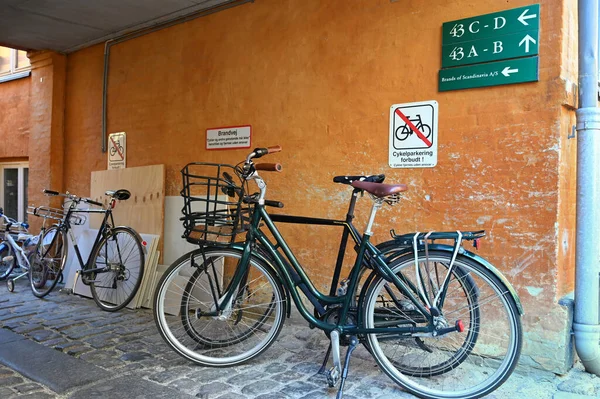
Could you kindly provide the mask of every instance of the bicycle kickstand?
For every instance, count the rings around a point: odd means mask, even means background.
[[[337,394],[336,399],[342,399],[343,395],[343,390],[345,382],[347,378],[350,360],[351,355],[354,350],[358,344],[358,340],[356,336],[351,336],[349,346],[346,354],[345,361],[342,373],[341,378],[340,386]]]

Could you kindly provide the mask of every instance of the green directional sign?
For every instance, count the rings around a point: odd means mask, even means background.
[[[442,45],[446,45],[481,39],[498,37],[519,32],[530,31],[539,29],[540,14],[540,4],[527,6],[503,11],[444,23],[442,29]]]
[[[511,58],[538,55],[539,30],[532,30],[506,35],[499,38],[488,38],[459,43],[444,45],[442,47],[442,68],[453,67],[463,65],[474,64]]]
[[[439,71],[439,91],[446,91],[489,86],[538,81],[538,56],[534,57],[522,58],[495,62],[445,69]]]

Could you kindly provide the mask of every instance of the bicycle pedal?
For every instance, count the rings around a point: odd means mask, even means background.
[[[3,258],[2,259],[3,262],[10,262],[14,260],[14,256],[8,255],[10,256],[6,256]]]
[[[327,382],[329,387],[334,387],[338,382],[340,378],[341,374],[339,367],[333,366],[327,371],[326,376]]]

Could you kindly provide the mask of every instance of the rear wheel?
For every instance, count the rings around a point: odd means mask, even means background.
[[[388,333],[368,335],[368,345],[377,363],[394,381],[419,397],[428,398],[478,398],[488,394],[501,385],[512,372],[519,358],[522,342],[522,333],[520,319],[515,302],[506,286],[491,272],[481,265],[467,258],[458,256],[448,274],[452,254],[446,252],[430,251],[428,263],[424,259],[424,254],[420,252],[418,267],[415,266],[415,258],[412,253],[397,259],[389,266],[397,277],[405,284],[405,288],[400,288],[380,278],[373,280],[364,301],[363,319],[367,328],[384,327],[427,327],[431,325],[429,314],[423,314],[409,297],[408,292],[427,308],[427,301],[432,304],[441,287],[447,282],[447,288],[442,290],[437,305],[440,315],[433,319],[440,329],[450,329],[436,335],[432,333]]]
[[[57,226],[53,226],[44,231],[33,254],[28,257],[30,263],[29,274],[30,285],[34,295],[41,298],[50,293],[58,283],[66,262],[68,245],[65,231],[58,230]]]
[[[93,298],[100,308],[107,311],[116,311],[121,309],[133,299],[139,288],[143,277],[145,259],[142,244],[135,232],[126,227],[116,227],[100,243],[92,254],[93,263],[91,269],[102,268],[103,271],[91,274],[85,274],[84,278],[90,282],[90,287]]]
[[[154,315],[157,326],[162,337],[177,353],[196,363],[207,366],[230,366],[247,361],[263,353],[276,339],[283,325],[285,313],[285,296],[279,281],[270,268],[255,258],[251,258],[247,274],[237,286],[233,287],[230,281],[242,255],[241,251],[233,249],[215,248],[208,248],[192,252],[178,259],[165,273],[157,287],[154,299]],[[224,303],[225,295],[229,292],[233,293],[228,304]]]

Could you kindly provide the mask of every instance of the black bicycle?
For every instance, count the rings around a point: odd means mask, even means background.
[[[183,215],[184,238],[201,247],[182,256],[165,272],[156,288],[153,310],[159,332],[169,346],[183,357],[203,366],[225,367],[243,363],[261,354],[275,341],[293,304],[311,326],[322,330],[331,340],[322,369],[330,386],[340,385],[337,398],[341,398],[351,354],[360,342],[366,347],[380,367],[391,379],[416,396],[431,399],[476,399],[491,393],[509,377],[518,362],[522,344],[521,305],[517,293],[503,275],[486,260],[466,250],[461,243],[471,241],[476,247],[484,231],[417,232],[399,235],[392,232],[392,240],[376,245],[370,242],[376,214],[384,205],[396,205],[407,186],[382,183],[384,176],[336,176],[333,181],[352,186],[352,195],[345,221],[267,212],[267,207],[281,208],[284,204],[266,198],[267,184],[258,173],[281,170],[280,164],[255,164],[254,159],[279,151],[279,147],[254,149],[238,166],[209,163],[190,163],[182,169],[184,206]],[[329,292],[323,292],[314,284],[277,227],[277,223],[337,226],[343,229],[341,242]],[[353,225],[356,200],[361,193],[368,193],[373,202],[367,225],[363,234]],[[357,251],[354,264],[344,279],[342,265],[348,242]],[[254,181],[261,192],[249,194],[248,181]],[[340,346],[348,346],[344,363],[340,356]],[[334,365],[325,373],[326,363],[331,353]],[[240,235],[246,238],[242,241],[235,239]]]
[[[30,282],[34,295],[41,298],[49,294],[54,288],[59,280],[66,263],[68,247],[67,234],[70,235],[80,268],[78,275],[84,284],[89,286],[93,298],[100,308],[107,311],[116,311],[123,308],[133,299],[139,288],[142,280],[145,262],[145,249],[142,238],[134,229],[124,226],[115,227],[112,211],[118,201],[126,200],[131,196],[129,191],[123,189],[115,191],[107,191],[106,195],[111,198],[108,205],[68,193],[61,193],[49,190],[43,190],[46,195],[63,197],[67,199],[63,210],[41,206],[33,210],[32,215],[58,220],[56,224],[46,229],[41,236],[34,254],[30,260],[31,266],[29,270]],[[83,213],[102,213],[104,216],[88,259],[84,262],[71,228],[75,224],[80,224]],[[102,208],[100,209],[79,209],[78,205],[82,203]]]

